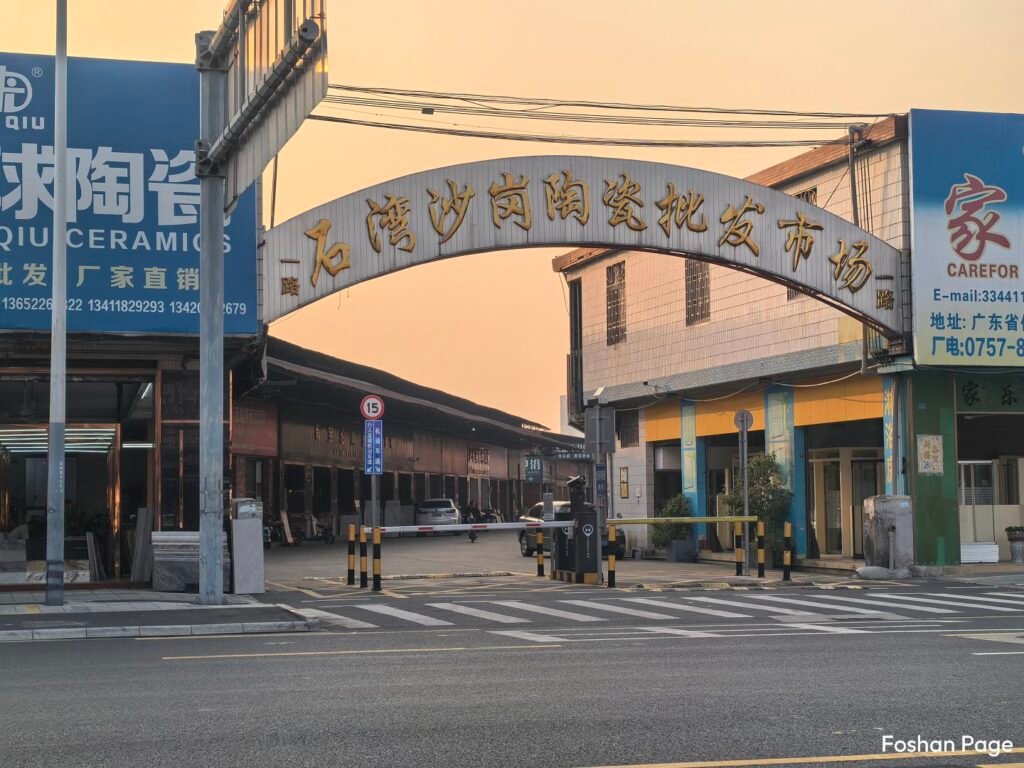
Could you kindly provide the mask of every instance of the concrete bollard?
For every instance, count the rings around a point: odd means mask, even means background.
[[[783,563],[783,581],[791,581],[792,550],[792,525],[789,521],[784,524],[784,540]]]
[[[743,567],[745,556],[743,549],[743,524],[737,521],[734,525],[735,574],[737,576],[743,576]]]
[[[373,568],[372,591],[377,592],[381,592],[381,549],[382,533],[380,527],[374,527],[372,533],[372,546]]]
[[[757,574],[758,578],[765,578],[765,525],[763,521],[757,522]]]
[[[352,587],[355,583],[355,524],[348,524],[348,545],[347,568],[347,575],[346,584]]]
[[[360,588],[366,588],[368,585],[367,562],[367,545],[366,528],[360,524],[359,542],[360,560]]]
[[[616,565],[615,546],[617,542],[617,532],[614,524],[608,524],[608,587],[613,589],[616,585]]]

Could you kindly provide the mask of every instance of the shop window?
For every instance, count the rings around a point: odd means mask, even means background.
[[[616,432],[620,446],[624,448],[631,447],[636,447],[640,445],[639,434],[639,410],[616,411]]]
[[[626,337],[625,294],[625,265],[624,260],[606,268],[606,306],[607,328],[607,345],[613,345],[625,341]]]
[[[685,259],[685,287],[686,309],[685,322],[688,327],[710,320],[710,285],[709,264],[691,259]]]

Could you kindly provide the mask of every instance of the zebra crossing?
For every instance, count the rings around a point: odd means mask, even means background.
[[[387,602],[350,603],[299,610],[308,617],[318,618],[326,627],[356,630],[486,627],[500,625],[607,625],[611,622],[665,622],[739,620],[771,623],[767,626],[812,629],[835,634],[855,634],[861,632],[856,623],[949,621],[959,617],[990,617],[1024,613],[1024,592],[986,592],[982,593],[858,591],[852,596],[820,590],[794,594],[729,592],[727,597],[687,593],[660,594],[656,597],[589,595],[585,598],[556,597],[543,601],[468,598],[443,602],[402,603],[403,607]],[[685,636],[703,636],[699,631],[661,627],[656,633]],[[523,629],[499,633],[518,638],[533,631]],[[656,627],[644,627],[643,632],[656,632]],[[836,626],[835,621],[846,621],[846,626]]]

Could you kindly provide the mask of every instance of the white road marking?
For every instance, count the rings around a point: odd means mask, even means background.
[[[976,609],[981,609],[1002,612],[1018,612],[1013,609],[1000,607],[968,603],[960,603],[955,601],[916,597],[884,593],[870,596],[877,600],[894,600],[901,604],[904,601],[917,602],[940,605],[958,608],[970,607]]]
[[[385,605],[360,605],[353,607],[381,614],[395,617],[418,624],[425,626],[452,626],[451,622],[446,621]]]
[[[621,598],[627,601],[664,608],[716,616],[726,618],[752,618],[751,615],[733,612],[700,607],[644,598]]]
[[[366,622],[360,620],[318,609],[298,608],[291,608],[292,611],[306,618],[315,618],[352,629],[369,629],[376,628],[377,625]]]
[[[871,609],[857,608],[845,606],[832,606],[827,604],[787,597],[780,597],[764,595],[749,595],[749,599],[777,602],[787,604],[807,606],[820,609],[822,608],[840,610],[850,613],[854,613],[870,615],[878,615],[887,612],[876,609]]]
[[[899,610],[924,612],[935,614],[955,614],[956,612],[951,610],[938,608],[920,606],[900,605]],[[863,598],[852,598],[829,595],[815,595],[815,600],[823,600],[849,602],[861,604],[876,605],[874,602]]]
[[[658,634],[664,634],[695,638],[714,638],[722,636],[714,634],[714,633],[665,627],[645,627],[642,631]]]
[[[980,601],[986,603],[993,603],[1014,605],[1020,610],[1024,610],[1024,603],[1015,600],[969,595],[956,595],[936,593],[924,593],[932,596],[941,597],[946,597],[961,601]]]
[[[475,608],[469,606],[453,603],[428,603],[429,606],[435,608],[506,624],[531,623],[528,619],[500,614]]]
[[[688,597],[687,599],[694,600],[743,608],[750,610],[759,610],[774,613],[807,617],[824,618],[821,616],[807,611],[779,608],[774,606],[756,605],[735,601],[716,598],[700,597]]]
[[[510,637],[527,641],[540,643],[559,642],[571,642],[563,638],[555,636],[523,631],[492,631],[489,633],[498,635]]]
[[[868,634],[873,633],[869,630],[862,630],[845,627],[830,625],[822,625],[810,623],[795,623],[787,622],[787,626],[818,631],[825,633],[844,634]]]
[[[534,605],[518,601],[490,601],[497,605],[530,612],[553,616],[569,620],[581,622],[598,622],[605,621],[605,618],[596,617],[578,613],[566,611],[539,605]]]
[[[1024,593],[1017,593],[1009,592],[1011,593],[995,592],[988,592],[987,595],[999,596],[1000,597],[1015,598],[1020,601],[1024,601]]]
[[[678,620],[677,616],[629,608],[622,606],[579,600],[561,600],[560,603],[567,604],[641,618],[660,620]]]

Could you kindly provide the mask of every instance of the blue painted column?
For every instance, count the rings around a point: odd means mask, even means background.
[[[775,455],[780,471],[782,481],[793,493],[787,520],[792,523],[797,557],[806,557],[807,551],[805,456],[804,432],[794,428],[794,398],[792,388],[772,387],[765,390],[765,437],[766,453]]]
[[[885,466],[885,494],[890,495],[907,495],[907,483],[903,469],[906,465],[907,441],[906,378],[899,374],[883,375],[883,451]]]
[[[706,484],[704,481],[706,456],[704,440],[696,436],[696,404],[682,401],[680,405],[680,434],[681,480],[682,494],[688,499],[692,516],[707,516]],[[706,525],[697,525],[696,532],[698,539],[707,536]]]

